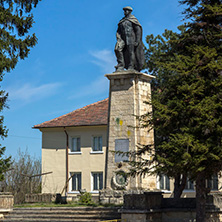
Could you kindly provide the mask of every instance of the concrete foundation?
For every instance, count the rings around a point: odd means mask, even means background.
[[[195,222],[196,212],[196,198],[181,198],[178,202],[174,202],[172,198],[163,198],[162,193],[160,192],[147,192],[143,194],[129,194],[124,196],[124,203],[123,208],[121,211],[121,218],[127,220],[127,222]],[[215,192],[208,195],[206,210],[207,212],[207,217],[206,222],[222,222],[222,194],[219,192]]]

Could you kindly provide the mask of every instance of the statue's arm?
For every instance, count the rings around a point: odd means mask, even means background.
[[[121,51],[124,47],[125,45],[124,41],[121,37],[121,36],[119,28],[118,29],[116,35],[117,42],[116,45],[116,49]]]
[[[121,39],[122,41],[121,36],[118,30],[117,29],[116,36],[117,41],[121,41]]]
[[[139,46],[138,45],[140,42],[142,38],[142,31],[140,26],[139,25],[135,25],[134,28],[136,38],[135,45],[135,46]]]
[[[116,33],[116,37],[117,41],[123,41],[121,37],[121,31],[119,25]]]

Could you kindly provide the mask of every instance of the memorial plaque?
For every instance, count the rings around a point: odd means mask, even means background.
[[[127,178],[126,174],[122,171],[118,172],[115,176],[116,183],[120,186],[125,186],[127,182]]]
[[[115,151],[128,152],[129,150],[129,139],[116,139],[115,142]],[[123,161],[128,161],[129,159],[129,157],[125,155],[121,154],[115,153],[115,162],[117,163]]]

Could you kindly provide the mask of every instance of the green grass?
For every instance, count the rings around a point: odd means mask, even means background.
[[[39,207],[119,207],[123,205],[106,204],[104,205],[97,204],[93,203],[95,204],[81,204],[73,202],[68,202],[67,204],[63,204],[47,203],[32,203],[34,204],[30,203],[16,204],[15,203],[14,208],[19,208],[34,207],[32,208]]]
[[[78,207],[93,206],[99,206],[97,205],[86,205],[70,202],[72,203],[63,204],[47,203],[26,203],[14,205],[14,208],[32,207]]]

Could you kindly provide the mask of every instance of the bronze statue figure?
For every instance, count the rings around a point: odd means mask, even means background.
[[[123,8],[125,16],[121,19],[118,25],[117,34],[116,32],[117,42],[115,48],[115,52],[117,59],[118,63],[116,67],[115,65],[116,71],[123,71],[124,69],[131,70],[141,71],[143,67],[144,63],[144,53],[142,39],[142,27],[136,17],[130,13],[134,10],[130,7],[128,6]]]

